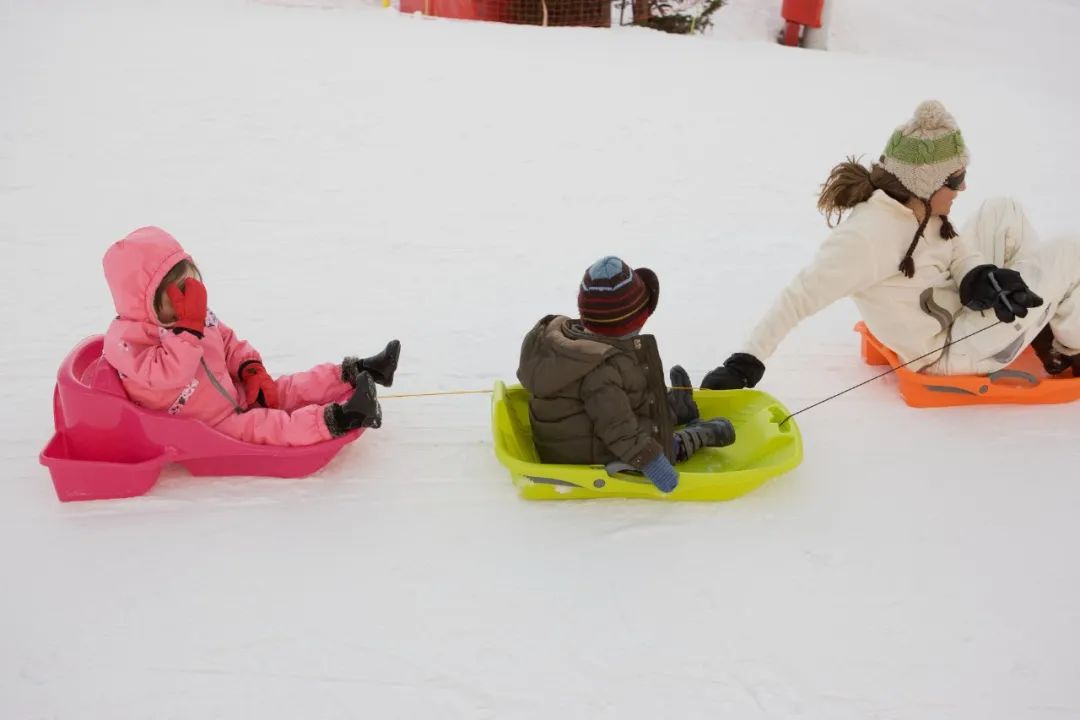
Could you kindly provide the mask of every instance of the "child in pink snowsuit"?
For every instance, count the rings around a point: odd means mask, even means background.
[[[270,379],[255,348],[239,338],[206,307],[206,291],[197,268],[176,240],[161,228],[143,227],[110,246],[102,264],[118,315],[105,334],[104,357],[118,372],[129,397],[139,405],[201,420],[227,435],[252,443],[294,446],[315,444],[361,427],[380,427],[382,418],[373,383],[391,386],[401,346],[395,339],[378,355],[365,359],[347,358],[340,364],[322,364],[306,372]]]

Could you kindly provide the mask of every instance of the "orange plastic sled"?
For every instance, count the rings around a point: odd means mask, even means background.
[[[896,369],[901,397],[912,407],[941,407],[978,404],[1045,404],[1070,402],[1080,399],[1080,378],[1065,376],[1058,378],[1048,375],[1030,346],[1009,367],[987,375],[962,375],[946,376],[922,374],[906,368]],[[868,365],[897,367],[901,364],[896,354],[873,335],[861,320],[854,328],[861,336],[861,356]]]

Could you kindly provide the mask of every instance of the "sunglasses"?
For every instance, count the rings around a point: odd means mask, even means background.
[[[965,182],[966,176],[966,169],[959,172],[948,177],[943,185],[953,191],[959,191]]]

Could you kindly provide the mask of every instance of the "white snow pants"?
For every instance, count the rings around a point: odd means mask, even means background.
[[[1043,306],[1029,310],[1027,317],[1008,324],[1003,323],[951,346],[942,358],[924,371],[936,375],[987,374],[1007,367],[1049,322],[1055,338],[1055,347],[1068,355],[1080,353],[1080,279],[1080,238],[1070,238],[1044,243],[1040,242],[1021,205],[1010,198],[995,198],[986,201],[962,229],[961,235],[982,253],[988,263],[1016,270],[1032,290],[1044,300]],[[997,319],[992,310],[980,312],[964,308],[956,315],[950,338],[957,339],[993,324]]]

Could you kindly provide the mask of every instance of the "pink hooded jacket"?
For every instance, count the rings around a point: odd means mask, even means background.
[[[246,410],[237,383],[239,366],[247,360],[261,360],[257,351],[247,343],[237,339],[233,332],[208,311],[204,336],[201,340],[189,332],[176,333],[159,321],[154,306],[155,293],[165,275],[178,263],[190,257],[170,234],[157,227],[143,227],[110,246],[103,259],[104,270],[118,316],[111,324],[105,336],[104,353],[106,361],[117,370],[130,399],[143,406],[195,418],[214,425],[230,415]]]

